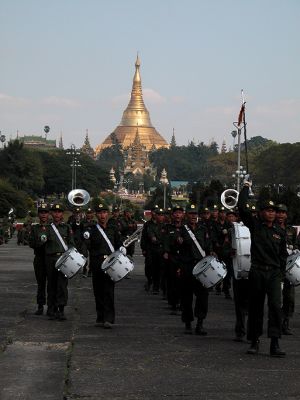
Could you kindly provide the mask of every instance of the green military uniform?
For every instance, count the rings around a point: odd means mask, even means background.
[[[248,329],[248,338],[251,342],[251,346],[248,352],[254,354],[258,352],[258,338],[263,334],[263,320],[265,296],[268,296],[268,335],[271,339],[270,355],[274,356],[282,356],[286,354],[279,349],[278,339],[281,335],[281,282],[285,273],[286,261],[287,256],[285,235],[284,231],[273,222],[269,223],[259,217],[254,217],[246,206],[248,198],[249,187],[244,186],[239,195],[238,206],[241,219],[249,229],[251,234],[251,266],[249,274],[249,306]],[[275,210],[276,208],[272,200],[261,204],[260,210]]]
[[[124,211],[124,215],[120,220],[120,230],[122,241],[124,241],[125,240],[135,232],[137,228],[137,226],[136,222],[132,216],[129,216],[125,215],[126,211]],[[134,255],[135,246],[134,242],[127,246],[127,255],[131,257]]]
[[[145,276],[147,280],[147,281],[144,286],[146,291],[149,291],[152,285],[153,281],[152,261],[151,256],[151,251],[149,246],[150,244],[148,238],[148,229],[151,229],[151,225],[155,224],[155,211],[158,207],[154,207],[152,210],[152,215],[151,219],[145,222],[143,226],[143,229],[141,235],[140,246],[143,254],[145,258]]]
[[[68,279],[59,271],[55,267],[56,262],[65,251],[65,250],[51,225],[48,225],[46,230],[47,240],[45,247],[46,263],[48,286],[47,285],[48,299],[48,313],[51,319],[55,319],[55,314],[58,309],[58,318],[62,319],[64,307],[67,305],[68,297]],[[73,238],[73,234],[70,226],[64,222],[60,222],[55,225],[67,247],[74,247],[75,245]],[[54,204],[51,209],[52,211],[59,210],[64,211],[63,207],[59,204]]]
[[[97,222],[88,229],[89,237],[86,242],[90,257],[90,266],[92,273],[93,290],[95,299],[97,316],[96,323],[108,323],[113,324],[115,320],[115,314],[114,291],[115,284],[108,275],[100,268],[105,258],[112,252],[107,242],[98,229],[99,224]],[[119,232],[113,224],[102,226],[101,227],[105,233],[115,250],[119,248],[122,244]],[[108,211],[108,207],[103,204],[98,204],[95,209],[96,212],[104,211]],[[87,235],[83,234],[85,238]]]
[[[29,239],[29,246],[34,249],[34,259],[33,263],[35,275],[37,283],[37,293],[36,300],[38,305],[38,309],[35,313],[40,316],[43,312],[43,307],[46,303],[46,286],[47,276],[45,254],[45,243],[47,239],[46,232],[47,228],[47,224],[41,222],[39,223],[32,224]],[[48,213],[48,206],[45,204],[43,204],[39,207],[38,212],[44,212]]]
[[[161,277],[164,272],[164,263],[163,256],[164,248],[163,244],[166,231],[165,225],[162,221],[162,224],[155,220],[150,220],[144,228],[143,233],[143,246],[146,245],[146,252],[147,264],[150,271],[148,272],[151,277],[151,282],[153,285],[153,294],[157,294],[159,293]],[[156,209],[155,212],[156,215],[164,215],[164,209]]]
[[[186,326],[186,333],[191,333],[191,323],[194,319],[194,315],[197,319],[197,323],[195,331],[196,334],[205,335],[207,334],[203,327],[203,320],[206,318],[208,310],[208,289],[203,286],[200,281],[195,278],[192,273],[194,267],[203,257],[200,253],[195,243],[186,229],[182,230],[182,243],[177,246],[177,253],[179,257],[181,286],[181,296],[182,320]],[[189,223],[187,225],[194,235],[204,252],[208,255],[212,250],[210,238],[206,226],[201,222],[193,224]],[[192,204],[187,206],[186,213],[192,213],[197,214],[196,206]],[[195,295],[195,305],[193,311],[193,295]]]
[[[85,211],[86,215],[82,222],[82,239],[83,237],[82,244],[82,253],[86,258],[87,256],[87,262],[83,269],[83,274],[85,275],[88,270],[88,275],[90,278],[91,274],[91,270],[89,267],[90,262],[89,251],[88,251],[86,243],[84,239],[84,232],[90,232],[90,228],[97,223],[94,217],[93,212],[91,208],[89,208]]]

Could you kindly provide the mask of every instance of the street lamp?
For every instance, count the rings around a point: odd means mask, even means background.
[[[167,172],[165,168],[164,167],[161,173],[161,176],[160,181],[163,186],[163,208],[166,209],[166,188],[169,182],[167,178]]]
[[[232,177],[237,179],[237,190],[239,193],[240,189],[240,181],[246,177],[247,172],[244,168],[243,166],[239,166],[239,169],[236,170],[234,174],[232,174]]]
[[[77,185],[77,167],[81,167],[80,161],[78,160],[77,156],[81,154],[80,153],[77,149],[76,151],[76,146],[73,144],[72,143],[70,150],[65,153],[72,156],[72,161],[70,165],[72,168],[72,190],[76,189]]]

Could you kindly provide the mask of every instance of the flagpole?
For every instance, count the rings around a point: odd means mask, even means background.
[[[246,169],[248,175],[249,173],[248,154],[247,141],[247,132],[246,127],[245,110],[245,105],[246,103],[244,99],[243,88],[241,91],[242,103],[243,107],[244,105],[243,114],[243,119],[244,135],[245,151]]]

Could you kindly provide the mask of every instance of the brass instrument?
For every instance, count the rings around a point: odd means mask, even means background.
[[[228,189],[224,191],[223,191],[221,195],[221,202],[224,207],[230,210],[236,207],[238,202],[239,193],[237,190],[233,189]],[[252,190],[251,186],[249,186],[249,197],[254,197],[254,194]],[[249,175],[245,175],[245,179],[244,182],[247,181],[249,181]]]
[[[68,200],[71,205],[79,207],[84,206],[90,201],[90,197],[89,193],[85,190],[81,189],[75,189],[71,191],[70,191],[68,195]]]
[[[123,243],[123,245],[125,248],[129,246],[132,243],[138,240],[139,240],[139,236],[142,230],[143,230],[143,226],[140,226],[135,232],[126,239],[125,240]]]

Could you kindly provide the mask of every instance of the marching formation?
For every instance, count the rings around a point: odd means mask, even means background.
[[[270,356],[285,357],[285,352],[280,348],[279,341],[282,334],[288,335],[292,334],[290,323],[295,307],[295,287],[300,283],[298,254],[300,245],[300,237],[295,228],[286,224],[288,210],[284,204],[276,205],[270,200],[255,206],[249,202],[249,193],[250,182],[245,182],[238,199],[237,207],[226,208],[216,205],[198,208],[195,204],[188,204],[185,208],[176,204],[170,211],[154,206],[150,218],[139,228],[129,209],[121,211],[117,205],[113,207],[111,216],[107,205],[98,202],[94,209],[75,207],[67,224],[63,220],[64,207],[58,203],[51,205],[41,204],[38,210],[39,223],[31,225],[29,244],[34,250],[34,268],[37,284],[37,305],[36,315],[43,315],[46,303],[48,319],[62,321],[66,319],[65,310],[68,299],[68,280],[81,271],[83,277],[91,277],[96,309],[96,326],[112,329],[116,316],[114,293],[116,283],[129,277],[134,267],[134,256],[135,242],[140,236],[140,244],[145,263],[145,293],[160,296],[168,303],[171,315],[181,315],[185,333],[206,336],[205,320],[209,314],[209,296],[213,293],[224,296],[225,301],[233,299],[236,319],[234,340],[240,342],[247,339],[250,344],[247,354],[259,353],[259,339],[263,332],[263,324],[265,297],[268,298],[268,315],[267,334],[270,339]]]

